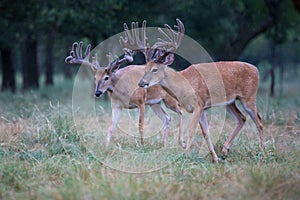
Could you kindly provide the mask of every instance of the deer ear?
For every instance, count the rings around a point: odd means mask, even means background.
[[[105,68],[106,73],[109,75],[113,74],[114,73],[119,69],[120,65],[116,65],[118,66],[110,66]]]
[[[109,76],[111,73],[111,72],[109,68],[110,67],[105,67],[105,71]]]
[[[173,53],[169,53],[165,58],[163,64],[166,65],[171,65],[173,63],[174,59],[174,54]]]
[[[96,67],[92,66],[91,68],[94,73],[97,73],[95,72],[99,69]]]

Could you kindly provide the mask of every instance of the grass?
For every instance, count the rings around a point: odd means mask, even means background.
[[[177,129],[176,115],[172,116],[172,133],[168,139],[168,149],[161,149],[161,134],[158,129],[153,129],[161,126],[159,121],[152,120],[151,111],[147,111],[145,126],[146,145],[142,147],[139,143],[139,136],[137,132],[137,119],[134,111],[124,111],[120,124],[121,128],[117,130],[108,149],[104,148],[103,144],[109,123],[110,112],[109,103],[102,100],[95,103],[97,116],[93,114],[80,114],[72,109],[72,82],[62,82],[57,86],[50,88],[43,88],[39,91],[15,94],[5,93],[0,93],[0,199],[159,199],[300,199],[300,102],[297,82],[285,84],[282,96],[271,98],[264,94],[264,86],[262,86],[258,99],[258,106],[264,120],[264,128],[266,149],[264,153],[260,152],[258,137],[253,123],[249,117],[241,133],[234,141],[227,160],[218,164],[212,164],[209,156],[205,154],[199,154],[199,144],[204,141],[200,134],[195,136],[192,153],[187,157],[183,154],[183,150],[177,146]],[[226,122],[222,134],[216,142],[215,147],[219,155],[223,143],[234,124],[232,119],[226,117]],[[219,123],[210,123],[212,132],[218,127]],[[80,117],[74,122],[74,113]],[[128,120],[128,116],[133,118]]]

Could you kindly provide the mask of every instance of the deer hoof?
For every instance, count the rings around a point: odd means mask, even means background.
[[[190,152],[190,149],[185,149],[185,156],[188,157]]]
[[[183,142],[180,142],[181,147],[185,149],[186,148],[186,144],[185,141],[181,141]]]
[[[228,152],[229,154],[229,149],[228,149],[224,147],[223,146],[222,152],[221,150],[222,155],[227,157]]]
[[[227,155],[222,155],[221,158],[223,160],[225,160],[227,157]]]

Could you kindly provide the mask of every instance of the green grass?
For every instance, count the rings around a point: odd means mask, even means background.
[[[234,141],[226,161],[218,164],[211,163],[211,158],[207,155],[199,154],[197,142],[203,142],[201,135],[196,135],[192,151],[188,157],[183,154],[183,150],[177,146],[176,115],[172,116],[172,133],[168,139],[168,145],[176,148],[161,149],[161,133],[151,136],[151,127],[160,123],[146,118],[145,130],[147,137],[145,146],[141,148],[137,131],[135,111],[130,111],[133,123],[129,125],[126,116],[121,119],[120,126],[126,126],[126,119],[129,127],[127,131],[137,137],[132,137],[117,130],[113,137],[110,147],[106,149],[103,145],[109,122],[110,112],[109,103],[101,100],[95,104],[97,116],[92,114],[83,116],[75,123],[73,119],[74,114],[72,108],[72,83],[62,81],[59,85],[52,87],[26,93],[18,93],[14,95],[7,93],[0,93],[0,199],[300,199],[300,104],[298,83],[290,83],[286,85],[282,95],[274,98],[270,98],[262,92],[258,95],[258,106],[264,120],[264,126],[266,150],[263,154],[259,148],[259,143],[254,124],[249,118],[241,133]],[[214,146],[219,155],[223,143],[234,124],[232,118],[227,118],[223,134]],[[219,124],[212,124],[211,130]],[[151,112],[147,111],[147,116],[151,116]]]

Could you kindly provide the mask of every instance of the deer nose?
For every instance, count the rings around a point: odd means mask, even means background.
[[[98,90],[95,92],[95,96],[98,97],[102,95],[102,92]]]
[[[145,82],[142,80],[140,80],[138,84],[139,87],[144,87],[145,86]]]

